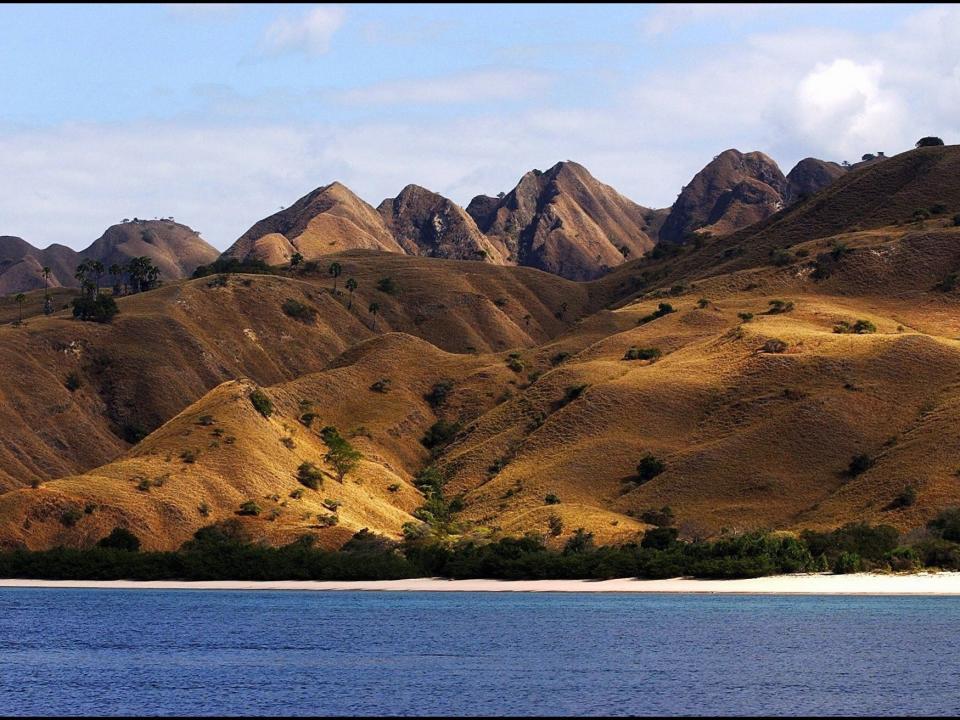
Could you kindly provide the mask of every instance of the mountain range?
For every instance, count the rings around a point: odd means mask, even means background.
[[[478,540],[535,532],[559,547],[580,527],[603,543],[636,540],[668,507],[682,537],[714,537],[730,531],[824,529],[862,520],[914,531],[957,500],[956,430],[960,408],[960,146],[926,147],[847,168],[805,160],[784,177],[762,153],[723,152],[690,182],[669,212],[636,206],[571,162],[526,174],[509,194],[475,198],[466,209],[415,185],[374,208],[334,182],[252,227],[224,256],[265,262],[177,281],[116,300],[119,312],[111,323],[80,322],[64,310],[43,317],[35,289],[21,308],[5,299],[0,316],[13,321],[0,329],[0,547],[88,547],[117,526],[128,528],[149,548],[175,548],[203,525],[237,520],[252,537],[279,544],[310,534],[324,547],[338,547],[363,528],[395,539],[416,532]],[[333,461],[342,439],[362,456],[344,472]]]

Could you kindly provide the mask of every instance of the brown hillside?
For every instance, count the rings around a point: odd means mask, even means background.
[[[20,238],[9,236],[0,236],[0,294],[11,294],[43,288],[42,267],[50,267],[51,275],[48,281],[48,287],[72,286],[77,284],[73,277],[77,265],[80,261],[78,253],[67,247],[60,245],[52,245],[42,250],[37,248]]]
[[[806,158],[798,163],[786,176],[787,186],[784,201],[788,205],[812,195],[828,186],[845,173],[846,169],[837,163],[825,161],[814,158]]]
[[[271,265],[286,264],[297,251],[309,260],[351,249],[370,249],[391,252],[403,252],[386,227],[377,211],[339,182],[333,183],[316,189],[289,207],[256,223],[229,248],[222,255],[238,259],[259,259]]]
[[[218,251],[201,238],[199,233],[184,225],[168,220],[134,220],[112,226],[85,250],[79,253],[79,257],[99,260],[107,268],[114,264],[123,265],[134,257],[148,256],[161,272],[161,278],[168,280],[189,277],[198,266],[210,263],[219,255]]]

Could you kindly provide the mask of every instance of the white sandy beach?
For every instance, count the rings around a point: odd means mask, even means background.
[[[370,591],[435,592],[577,592],[658,593],[822,595],[960,595],[960,572],[943,572],[902,575],[864,573],[844,575],[820,574],[802,574],[735,580],[702,580],[683,578],[656,580],[616,579],[602,581],[570,580],[503,581],[482,579],[456,580],[424,578],[390,581],[151,581],[101,581],[0,579],[0,588],[85,588],[108,589],[207,590]]]

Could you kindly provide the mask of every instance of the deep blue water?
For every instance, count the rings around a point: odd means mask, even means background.
[[[898,598],[472,593],[249,592],[0,589],[0,714],[271,714],[276,715],[479,714],[958,714],[960,708],[960,598]]]

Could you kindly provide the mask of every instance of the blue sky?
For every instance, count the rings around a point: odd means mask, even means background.
[[[600,179],[647,207],[667,206],[693,174],[722,149],[763,150],[787,169],[804,156],[853,161],[865,152],[906,150],[921,135],[936,134],[953,143],[960,138],[960,11],[950,6],[869,6],[285,5],[245,6],[177,5],[6,6],[0,10],[0,234],[19,235],[41,247],[54,241],[81,248],[122,217],[176,216],[223,249],[254,222],[320,185],[340,179],[373,205],[415,181],[465,205],[474,194],[509,190],[524,171],[569,158],[583,163]]]

